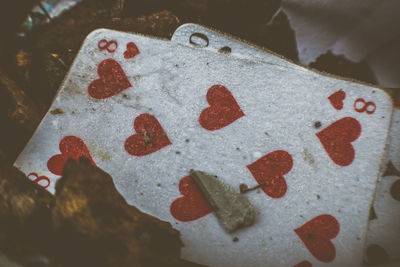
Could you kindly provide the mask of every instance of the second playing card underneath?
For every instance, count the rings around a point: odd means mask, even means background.
[[[50,110],[15,165],[34,178],[49,177],[50,191],[54,192],[54,182],[60,177],[62,167],[68,157],[83,155],[113,176],[117,188],[129,203],[152,215],[169,222],[181,232],[184,245],[181,256],[188,260],[213,266],[291,266],[307,260],[315,266],[353,266],[361,264],[362,253],[369,211],[380,165],[378,159],[383,157],[392,108],[390,98],[382,90],[318,75],[306,76],[300,71],[243,60],[194,49],[173,43],[130,34],[98,29],[87,38]],[[228,235],[224,231],[188,176],[190,169],[200,170],[217,176],[226,183],[239,190],[240,182],[250,186],[265,184],[262,189],[246,193],[257,212],[255,224]],[[334,105],[329,97],[339,91]]]
[[[399,173],[400,165],[400,141],[398,137],[400,132],[400,112],[398,104],[398,100],[399,92],[392,96],[397,104],[393,112],[389,134],[389,138],[387,148],[388,152],[384,161],[384,166],[381,177],[378,181],[373,207],[368,228],[366,252],[366,259],[375,257],[370,255],[377,254],[376,250],[381,250],[380,255],[386,255],[390,261],[395,261],[400,259],[400,229],[397,224],[400,219],[400,199],[399,195],[400,187]],[[187,45],[192,45],[196,47],[202,47],[200,43],[195,41],[203,41],[203,46],[210,50],[220,51],[225,47],[231,48],[231,55],[249,58],[255,60],[260,60],[266,63],[271,64],[287,65],[289,67],[301,69],[302,68],[277,57],[265,51],[261,51],[251,45],[241,42],[226,35],[212,30],[200,25],[192,24],[184,24],[175,31],[171,39],[175,42]],[[346,96],[339,92],[330,96],[333,105],[340,109],[341,103],[339,100]]]

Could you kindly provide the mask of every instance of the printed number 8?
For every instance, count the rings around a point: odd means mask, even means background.
[[[362,98],[358,98],[354,103],[354,110],[357,112],[361,113],[365,112],[368,114],[372,114],[376,111],[376,107],[375,103],[370,101],[368,102],[367,102]],[[360,104],[363,104],[361,107]]]
[[[115,52],[118,47],[118,43],[114,40],[108,41],[105,39],[103,39],[98,42],[98,48],[101,50],[106,50],[111,53]]]

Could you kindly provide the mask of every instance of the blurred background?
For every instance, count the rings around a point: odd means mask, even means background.
[[[343,0],[331,1],[303,0],[304,1],[284,0],[282,6],[289,18],[290,24],[295,32],[300,62],[307,65],[329,50],[336,55],[343,55],[355,62],[366,62],[372,69],[376,77],[376,81],[380,86],[396,88],[400,88],[400,18],[399,14],[400,8],[400,2],[395,0],[383,1],[364,0],[347,1]]]

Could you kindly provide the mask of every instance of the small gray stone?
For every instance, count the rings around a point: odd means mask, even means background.
[[[191,170],[190,175],[195,183],[215,213],[222,227],[229,233],[233,232],[240,228],[252,225],[255,219],[255,212],[253,207],[249,200],[243,195],[236,191],[231,187],[220,180],[215,176],[199,171]]]

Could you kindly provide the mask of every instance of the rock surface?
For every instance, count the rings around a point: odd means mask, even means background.
[[[57,182],[54,206],[52,210],[52,217],[54,228],[57,234],[57,239],[64,240],[58,244],[62,246],[59,257],[72,266],[80,265],[85,266],[160,266],[175,265],[179,262],[181,242],[178,231],[174,230],[169,223],[160,221],[152,216],[142,213],[133,206],[129,206],[121,195],[116,190],[111,176],[91,164],[88,159],[81,157],[78,164],[70,158],[64,169],[62,178]],[[68,254],[63,252],[68,250]]]
[[[0,250],[9,258],[19,262],[24,266],[31,266],[39,263],[43,266],[184,266],[196,266],[180,260],[180,250],[182,245],[178,231],[174,230],[169,223],[161,221],[156,218],[141,212],[133,206],[128,205],[124,199],[115,188],[112,177],[97,167],[93,166],[88,159],[81,157],[78,162],[71,159],[67,162],[62,178],[56,183],[56,192],[54,196],[27,178],[18,170],[5,164],[0,165]]]

